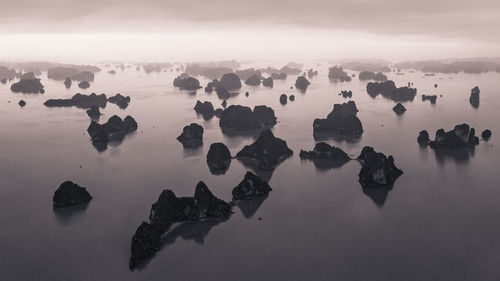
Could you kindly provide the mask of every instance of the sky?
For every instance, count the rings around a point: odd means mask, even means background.
[[[243,59],[295,59],[385,58],[391,60],[500,56],[500,0],[419,0],[308,0],[243,1],[239,0],[184,0],[180,1],[164,0],[47,0],[43,1],[25,0],[0,0],[0,59],[5,60],[13,59],[106,60],[186,61],[195,60]]]

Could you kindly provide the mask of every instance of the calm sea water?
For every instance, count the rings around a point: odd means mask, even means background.
[[[407,73],[403,76],[389,75],[401,87],[412,81],[419,93],[413,102],[405,103],[408,112],[399,117],[391,110],[395,103],[380,96],[373,100],[365,91],[366,82],[334,83],[327,80],[328,64],[312,65],[320,71],[305,94],[288,89],[295,83],[295,75],[284,81],[275,81],[274,89],[244,86],[240,94],[228,100],[228,104],[255,105],[265,104],[274,108],[278,121],[272,132],[286,141],[295,154],[270,174],[264,175],[274,189],[265,200],[254,201],[235,208],[235,214],[223,224],[193,223],[181,225],[169,235],[168,242],[148,264],[132,273],[128,268],[131,238],[139,224],[148,218],[150,208],[164,188],[170,188],[179,196],[191,196],[198,181],[203,180],[217,197],[230,201],[233,187],[239,183],[248,168],[235,159],[224,176],[211,175],[206,164],[206,154],[211,143],[224,142],[234,154],[255,140],[251,137],[230,137],[222,134],[216,118],[206,121],[192,110],[197,100],[210,101],[218,108],[222,100],[201,90],[196,94],[177,90],[171,85],[176,72],[146,74],[133,68],[111,75],[104,71],[98,74],[90,89],[65,88],[62,82],[49,80],[42,73],[45,95],[14,94],[9,91],[10,83],[0,86],[0,267],[5,280],[321,280],[498,280],[500,273],[500,189],[500,153],[498,148],[500,93],[498,86],[500,74],[492,73],[478,75],[458,74],[424,77],[422,73]],[[326,170],[317,169],[312,162],[299,160],[299,150],[313,148],[312,123],[315,118],[325,118],[335,103],[346,102],[338,93],[342,90],[352,90],[365,131],[361,139],[355,143],[328,141],[356,157],[365,145],[373,146],[377,151],[394,155],[397,164],[404,172],[390,191],[363,191],[358,181],[359,163],[352,161],[341,168]],[[116,114],[122,117],[132,115],[140,125],[138,131],[101,153],[95,150],[86,131],[90,121],[84,110],[76,108],[46,108],[42,103],[49,98],[69,98],[78,91],[86,93],[126,94],[132,98],[129,108],[122,110],[112,103],[102,110],[101,123]],[[479,132],[487,128],[494,132],[489,143],[483,142],[472,152],[436,154],[433,150],[419,147],[416,138],[420,130],[427,129],[431,135],[439,128],[450,129],[465,121]],[[56,212],[52,209],[52,193],[66,179],[87,187],[94,199],[87,205]],[[185,151],[176,139],[183,126],[195,121],[205,128],[203,148]],[[475,109],[468,103],[470,89],[477,85],[481,90],[480,108]],[[435,105],[420,100],[423,93],[442,95]],[[296,100],[283,106],[278,102],[281,93],[295,94]],[[28,104],[22,109],[16,103],[22,98]]]

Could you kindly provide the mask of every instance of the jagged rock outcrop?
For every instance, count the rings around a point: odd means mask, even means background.
[[[399,115],[403,114],[406,110],[406,109],[401,103],[397,103],[393,108],[393,111],[398,115]]]
[[[113,115],[105,124],[100,124],[94,121],[92,121],[87,130],[90,137],[94,146],[98,151],[102,151],[106,149],[109,141],[121,141],[125,136],[125,135],[137,130],[138,126],[136,121],[131,116],[127,116],[122,120],[119,116]]]
[[[119,108],[124,109],[128,107],[130,100],[131,100],[129,96],[123,96],[119,93],[107,99],[108,102],[118,105]]]
[[[189,125],[184,127],[182,132],[180,136],[177,137],[177,140],[182,143],[184,148],[196,148],[202,145],[203,143],[203,134],[204,130],[202,126],[198,124],[194,123],[192,123]]]
[[[253,111],[248,107],[243,106],[239,105],[232,105],[224,110],[220,118],[219,123],[220,127],[224,130],[228,129],[234,131],[250,131],[259,129],[273,127],[276,123],[276,118],[274,114],[274,110],[271,108],[263,105],[259,106],[255,106]]]
[[[96,95],[95,92],[89,95],[85,95],[77,93],[70,99],[49,99],[43,104],[48,107],[68,107],[75,106],[81,108],[90,108],[93,106],[98,106],[102,108],[106,106],[107,98],[105,94]]]
[[[264,181],[258,176],[251,172],[247,172],[245,175],[243,180],[232,190],[233,200],[238,200],[253,199],[258,197],[267,196],[272,189],[266,181]]]
[[[204,119],[208,120],[209,119],[213,117],[215,113],[214,108],[211,102],[207,101],[203,102],[203,103],[198,100],[194,108],[195,112],[202,115]]]
[[[229,150],[225,144],[221,143],[212,143],[207,154],[207,164],[212,174],[224,174],[230,166],[231,160],[231,155]]]
[[[295,83],[295,87],[300,90],[304,92],[305,92],[310,84],[310,82],[303,76],[298,76]]]
[[[428,132],[426,130],[422,130],[417,138],[417,142],[422,145],[428,145],[430,142],[430,140]]]
[[[44,93],[44,87],[40,81],[40,79],[36,78],[32,72],[28,72],[30,73],[23,74],[23,75],[19,81],[11,85],[11,91],[15,93],[36,93],[34,94],[40,93]]]
[[[332,80],[343,82],[349,82],[351,81],[351,77],[341,68],[343,67],[332,67],[328,69],[330,70],[329,71],[328,77],[331,81]]]
[[[177,87],[182,90],[187,90],[194,91],[200,88],[202,88],[198,79],[195,78],[190,76],[185,73],[184,73],[179,76],[175,78],[173,83],[175,87]]]
[[[373,148],[366,145],[357,159],[361,163],[362,167],[359,176],[359,181],[363,188],[372,188],[392,186],[398,177],[402,175],[403,171],[396,167],[394,163],[394,159],[392,155],[386,156],[382,153],[375,152]]]
[[[342,104],[335,104],[332,112],[328,115],[326,119],[315,119],[313,125],[313,130],[315,135],[324,133],[337,135],[352,136],[360,136],[363,132],[363,127],[361,122],[356,115],[358,111],[356,105],[354,101],[350,101]]]
[[[196,187],[195,193],[193,197],[177,197],[173,191],[168,189],[163,190],[156,203],[152,205],[148,223],[144,222],[139,226],[132,238],[131,245],[131,255],[128,268],[133,269],[147,261],[151,257],[161,248],[161,238],[164,232],[168,231],[172,224],[187,221],[212,220],[225,221],[232,215],[232,206],[228,203],[214,196],[213,194],[201,180]]]
[[[397,88],[395,84],[392,80],[389,80],[384,82],[369,82],[366,87],[367,91],[370,96],[374,98],[378,95],[381,94],[383,97],[391,99],[396,102],[400,102],[413,101],[414,98],[418,90],[414,88],[404,87]]]
[[[241,81],[239,77],[234,73],[225,73],[221,78],[219,85],[228,91],[237,90],[241,88]]]
[[[454,129],[447,132],[442,129],[437,130],[436,133],[435,140],[429,142],[430,147],[434,149],[451,149],[472,148],[479,144],[479,138],[475,134],[475,129],[464,123],[460,125],[456,125]]]
[[[272,88],[273,86],[273,78],[271,77],[266,77],[268,78],[264,78],[262,82],[263,86]]]
[[[491,137],[492,133],[491,130],[488,129],[484,130],[481,134],[481,136],[484,141],[488,141]]]
[[[351,160],[351,159],[343,150],[339,148],[328,144],[324,142],[317,143],[312,151],[301,150],[299,155],[301,159],[305,159],[313,161],[317,167],[321,168],[324,167],[333,168],[340,167]]]
[[[96,105],[92,105],[86,112],[88,116],[92,119],[99,119],[100,115],[103,115],[100,112],[99,107]]]
[[[480,91],[479,87],[475,86],[471,91],[471,94],[469,99],[470,103],[474,108],[478,108],[479,107],[480,99]]]
[[[437,99],[437,96],[435,95],[422,95],[422,101],[426,101],[428,100],[432,103],[430,104],[435,104]]]
[[[254,86],[259,86],[261,82],[261,77],[259,77],[259,76],[255,74],[249,77],[249,78],[245,80],[245,84],[247,85]]]
[[[241,151],[237,153],[236,158],[240,159],[242,158],[251,160],[255,162],[255,166],[260,170],[274,170],[280,163],[293,154],[292,150],[288,148],[286,141],[275,137],[269,129],[262,131],[259,137],[253,144],[245,146]]]
[[[90,87],[90,83],[87,81],[83,81],[79,83],[78,86],[78,87],[82,89],[86,89]]]
[[[92,197],[88,192],[85,187],[82,187],[70,181],[64,181],[58,188],[54,193],[53,198],[53,204],[54,208],[62,208],[82,203],[90,201]]]

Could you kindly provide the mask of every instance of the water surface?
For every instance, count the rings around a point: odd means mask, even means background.
[[[181,225],[169,234],[167,243],[144,268],[131,272],[128,268],[131,238],[139,224],[148,218],[150,208],[164,188],[170,188],[179,196],[192,196],[197,182],[203,180],[217,197],[230,201],[232,188],[239,183],[248,168],[235,159],[224,176],[210,174],[205,158],[211,142],[224,142],[233,154],[254,140],[251,136],[230,137],[221,133],[217,118],[205,121],[192,110],[197,100],[212,102],[217,109],[222,101],[214,94],[207,94],[201,89],[195,94],[175,89],[172,84],[177,72],[145,73],[131,68],[112,76],[102,70],[88,90],[66,89],[61,81],[48,80],[43,72],[44,95],[10,93],[10,83],[0,86],[0,116],[2,131],[0,135],[0,262],[5,280],[347,280],[497,280],[500,275],[500,228],[497,217],[500,212],[499,174],[500,154],[497,148],[497,135],[500,130],[498,111],[500,100],[498,85],[500,74],[439,74],[429,78],[418,72],[399,76],[388,74],[401,87],[412,81],[419,93],[413,102],[405,103],[406,113],[399,117],[391,110],[395,103],[380,96],[374,99],[365,92],[366,82],[335,83],[327,80],[328,64],[321,63],[318,74],[305,94],[291,89],[296,77],[290,75],[287,81],[274,81],[274,88],[243,86],[239,95],[229,99],[228,104],[255,105],[266,104],[275,110],[278,121],[272,132],[286,141],[295,153],[273,172],[265,175],[273,189],[268,197],[234,208],[235,214],[225,223],[189,223]],[[327,141],[356,157],[365,145],[373,146],[376,150],[395,157],[396,165],[404,171],[391,190],[363,190],[358,182],[359,163],[352,161],[340,168],[327,170],[317,169],[312,162],[299,160],[299,150],[313,148],[312,122],[316,118],[325,118],[335,103],[348,101],[337,94],[342,90],[352,90],[364,128],[362,138],[357,142]],[[139,124],[139,130],[100,153],[92,145],[86,130],[90,121],[84,110],[76,108],[46,108],[42,103],[49,98],[69,98],[78,91],[84,93],[105,93],[109,96],[119,92],[133,99],[124,111],[109,102],[99,121],[104,122],[113,115],[132,115]],[[426,128],[432,136],[438,128],[450,129],[466,121],[479,132],[487,128],[494,132],[490,142],[481,142],[473,152],[436,154],[432,149],[419,147],[416,140],[419,131]],[[66,179],[87,187],[94,198],[89,204],[55,212],[52,208],[52,193]],[[176,139],[183,126],[195,121],[205,128],[203,148],[185,151]],[[477,85],[481,90],[480,106],[477,110],[469,104],[470,89]],[[435,105],[421,101],[420,94],[442,94]],[[281,93],[294,94],[297,99],[283,106],[278,102]],[[28,104],[22,109],[16,103],[22,98]]]

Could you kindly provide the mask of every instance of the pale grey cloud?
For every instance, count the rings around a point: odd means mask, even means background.
[[[339,1],[269,0],[242,1],[238,0],[184,0],[180,1],[166,0],[147,1],[117,0],[48,0],[44,1],[19,0],[2,3],[0,11],[0,24],[3,32],[93,32],[97,31],[144,32],[155,32],[182,28],[219,27],[238,27],[267,26],[272,29],[274,25],[297,26],[308,28],[335,30],[344,30],[379,34],[440,36],[493,41],[498,41],[497,28],[500,24],[500,1],[496,0],[362,0]]]

